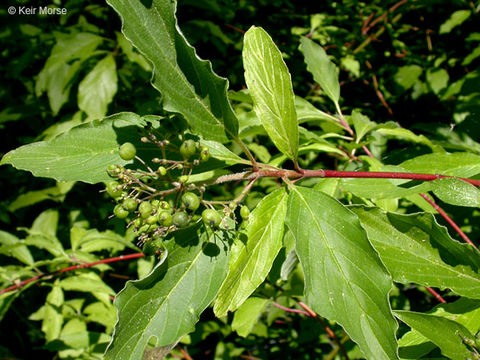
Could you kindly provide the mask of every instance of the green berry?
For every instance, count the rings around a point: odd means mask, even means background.
[[[200,160],[203,162],[207,161],[209,159],[210,155],[209,149],[206,147],[202,147],[200,151]]]
[[[188,225],[189,220],[188,215],[186,212],[182,211],[175,213],[172,218],[172,223],[178,227],[184,227]]]
[[[114,211],[113,211],[115,216],[120,219],[125,219],[129,214],[129,212],[123,208],[123,206],[119,204],[117,204],[114,209]]]
[[[165,176],[167,173],[167,171],[165,167],[161,166],[160,166],[157,171],[158,171],[158,172],[161,176]]]
[[[210,226],[213,227],[217,227],[219,226],[221,222],[221,218],[218,212],[212,209],[205,209],[202,213],[202,219],[205,224]]]
[[[139,204],[138,210],[140,214],[141,217],[145,219],[149,217],[152,211],[152,206],[150,202],[146,201],[143,202]]]
[[[240,210],[240,216],[244,219],[248,219],[249,215],[250,215],[250,211],[248,207],[246,206],[242,206]]]
[[[115,181],[111,181],[107,183],[106,184],[106,190],[109,195],[113,198],[115,199],[120,197],[122,195],[122,191],[121,187],[119,183]]]
[[[129,142],[125,142],[127,143],[122,144],[119,149],[119,153],[120,157],[124,160],[130,160],[134,159],[136,154],[136,150],[135,146],[131,143]]]
[[[191,192],[186,192],[182,197],[182,202],[184,205],[188,210],[194,211],[198,209],[200,205],[200,201],[197,195]]]
[[[179,177],[179,182],[183,184],[187,183],[189,178],[187,175],[183,175]]]
[[[134,199],[130,198],[126,198],[123,202],[122,207],[123,205],[123,208],[130,212],[134,211],[136,210],[138,205],[136,201]]]
[[[181,154],[184,159],[188,159],[196,153],[196,145],[194,141],[192,140],[185,140],[180,147],[180,152]]]
[[[156,223],[157,223],[158,219],[157,216],[153,215],[150,215],[145,221],[147,224],[152,225]]]
[[[168,212],[170,211],[162,210],[158,215],[158,222],[162,225],[167,227],[172,225],[173,221],[172,219],[172,215]]]
[[[117,166],[112,164],[107,167],[107,172],[109,176],[114,177],[117,175],[116,169],[117,171]]]
[[[159,208],[165,210],[170,214],[173,214],[174,209],[172,209],[170,204],[166,201],[161,201],[159,205]]]
[[[136,218],[133,223],[134,226],[138,228],[142,226],[143,222],[143,219],[141,218]]]
[[[162,240],[159,238],[146,242],[142,250],[144,254],[147,256],[151,256],[155,255],[157,251],[159,251],[162,247]]]
[[[152,208],[155,210],[158,209],[159,205],[160,205],[160,201],[157,199],[155,199],[151,201]]]

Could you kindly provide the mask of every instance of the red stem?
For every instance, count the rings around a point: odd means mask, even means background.
[[[464,241],[471,245],[480,253],[480,251],[470,239],[459,227],[445,212],[442,208],[441,208],[432,200],[425,194],[424,195],[423,193],[419,195],[422,196],[435,210],[439,212],[439,213],[452,227],[462,238]]]
[[[31,278],[23,281],[18,282],[14,285],[0,290],[0,295],[4,294],[22,287],[29,283],[49,276],[53,276],[70,271],[76,270],[81,268],[85,268],[92,267],[96,265],[109,263],[121,261],[128,260],[135,258],[140,258],[146,256],[142,253],[133,253],[135,254],[123,255],[119,256],[105,259],[93,262],[76,265],[65,268],[49,273],[45,273]]]
[[[432,294],[438,301],[442,303],[446,303],[446,300],[442,299],[444,298],[440,296],[442,295],[439,295],[436,291],[429,287],[426,287],[426,290]]]
[[[274,306],[284,311],[293,313],[297,313],[305,315],[311,317],[311,314],[305,311],[300,310],[296,309],[293,309],[285,307],[277,303],[273,303],[273,307]]]

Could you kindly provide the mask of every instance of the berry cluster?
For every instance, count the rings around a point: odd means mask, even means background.
[[[138,156],[136,147],[128,142],[121,145],[119,149],[119,156],[125,160],[135,160],[144,166],[146,170],[128,169],[121,165],[110,165],[107,169],[108,174],[115,179],[106,183],[106,191],[116,202],[113,212],[114,216],[127,221],[127,227],[132,229],[138,238],[139,244],[144,246],[144,252],[151,254],[161,249],[163,239],[168,233],[201,221],[209,228],[217,229],[222,225],[222,220],[229,216],[233,217],[237,202],[225,202],[223,214],[216,210],[211,202],[203,199],[205,187],[188,182],[190,176],[194,167],[208,160],[210,155],[209,149],[190,139],[185,139],[179,146],[172,144],[167,140],[158,141],[154,135],[142,138],[142,143],[153,143],[159,147],[163,155],[163,159],[156,158],[152,159],[152,163],[161,165],[155,171]],[[181,156],[181,160],[166,160],[167,149]],[[248,219],[249,211],[246,206],[242,206],[239,213],[243,219]],[[196,212],[202,207],[201,215]]]

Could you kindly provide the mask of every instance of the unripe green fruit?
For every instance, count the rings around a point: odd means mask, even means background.
[[[240,210],[240,216],[244,219],[248,219],[249,215],[250,215],[250,211],[248,207],[246,206],[242,206]]]
[[[157,216],[153,215],[150,215],[145,221],[147,224],[152,225],[156,223],[157,223],[158,219]]]
[[[134,199],[130,198],[126,198],[123,202],[122,207],[123,205],[123,208],[130,212],[131,212],[137,209],[138,204],[137,203]]]
[[[145,244],[142,250],[143,250],[143,253],[147,256],[152,256],[156,254],[156,252],[162,248],[162,241],[159,237],[158,239],[152,240],[146,243]]]
[[[203,162],[207,161],[209,159],[210,155],[209,149],[206,147],[202,147],[200,151],[200,160]]]
[[[122,194],[122,190],[120,185],[119,187],[119,183],[115,181],[111,181],[106,184],[106,190],[109,195],[113,198],[115,199],[120,197]]]
[[[140,218],[136,218],[133,223],[134,226],[138,228],[142,226],[143,222],[143,219]]]
[[[165,167],[161,166],[158,168],[158,172],[161,176],[165,176],[167,173],[167,171]]]
[[[152,208],[155,210],[158,209],[159,205],[160,205],[160,201],[157,199],[155,199],[151,201]]]
[[[197,210],[198,209],[200,205],[200,201],[197,195],[191,192],[186,192],[182,197],[182,202],[187,209],[193,211]]]
[[[158,215],[158,222],[162,225],[167,227],[172,225],[173,221],[172,219],[172,215],[166,210],[162,210]]]
[[[192,140],[185,140],[180,147],[180,152],[181,154],[184,159],[188,159],[196,153],[196,145],[194,141]]]
[[[205,209],[202,213],[202,219],[205,224],[210,226],[213,227],[217,227],[219,226],[221,222],[221,218],[217,211],[216,211],[212,209]]]
[[[117,175],[116,169],[117,171],[117,166],[112,164],[107,167],[107,172],[109,176],[114,177]]]
[[[178,227],[184,227],[188,225],[189,220],[188,215],[186,212],[182,211],[175,213],[172,218],[172,223]]]
[[[179,177],[179,182],[183,184],[187,183],[189,178],[187,175],[183,175]]]
[[[152,207],[150,202],[146,201],[143,202],[139,204],[138,210],[140,214],[141,217],[145,219],[149,217],[152,211]]]
[[[114,209],[114,211],[113,211],[115,216],[120,219],[125,219],[129,214],[129,212],[123,208],[123,206],[119,204],[117,204]]]
[[[136,154],[136,150],[135,146],[131,143],[129,142],[125,142],[127,143],[122,144],[119,149],[119,153],[120,157],[124,160],[130,160],[134,159]]]

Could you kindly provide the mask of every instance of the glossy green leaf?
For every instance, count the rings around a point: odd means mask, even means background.
[[[356,213],[368,235],[370,241],[395,281],[406,284],[415,283],[430,287],[449,288],[457,294],[480,300],[480,261],[478,255],[470,245],[460,243],[452,239],[448,234],[445,227],[438,225],[432,214],[422,214],[404,215],[384,212],[377,208],[354,207],[350,209]]]
[[[439,34],[442,34],[449,33],[456,27],[460,25],[471,16],[471,10],[458,10],[454,12],[453,12],[449,18],[443,23],[441,25],[439,30]]]
[[[325,121],[335,125],[341,128],[341,126],[337,120],[332,116],[318,109],[306,100],[298,96],[295,96],[295,106],[297,115],[297,119],[298,123],[310,122],[319,121]]]
[[[442,178],[432,182],[432,189],[435,195],[441,200],[446,203],[459,206],[476,207],[480,207],[480,190],[471,184],[461,180],[453,178]]]
[[[390,276],[372,247],[355,214],[350,211],[335,199],[319,191],[295,186],[291,191],[288,202],[287,225],[296,240],[296,251],[305,275],[305,291],[306,303],[321,316],[339,323],[357,344],[368,359],[397,359],[395,334],[397,327],[388,302],[388,296],[392,283]]]
[[[138,115],[131,113],[120,113],[99,121],[93,121],[75,128],[51,140],[32,143],[10,151],[2,159],[0,164],[10,164],[19,169],[31,171],[33,175],[40,177],[50,177],[60,181],[82,181],[88,183],[95,183],[111,179],[106,172],[107,166],[111,164],[127,164],[118,154],[118,138],[138,140],[133,128],[144,125],[144,121]]]
[[[368,132],[369,132],[375,128],[377,124],[373,122],[366,116],[362,114],[358,111],[353,111],[350,117],[350,118],[353,123],[356,135],[356,139],[358,143]]]
[[[480,301],[465,298],[461,298],[453,303],[440,304],[430,311],[429,310],[428,314],[446,318],[455,322],[465,327],[471,334],[476,334],[480,328]],[[416,329],[412,329],[412,330],[404,334],[398,342],[399,346],[399,354],[402,359],[417,359],[430,352],[435,346],[428,338],[424,336]]]
[[[463,341],[462,337],[473,341],[473,337],[465,327],[451,320],[441,317],[433,315],[406,311],[394,311],[395,316],[412,328],[416,330],[438,346],[441,350],[442,354],[453,360],[462,360],[471,358],[472,354],[468,350]]]
[[[251,27],[244,36],[243,60],[245,71],[245,80],[254,104],[254,110],[272,141],[281,152],[291,159],[296,160],[298,148],[298,130],[297,119],[294,102],[294,96],[290,74],[280,52],[269,35],[262,28]]]
[[[228,252],[225,245],[228,240],[228,233],[224,231],[211,232],[207,233],[202,231],[203,227],[196,226],[176,233],[175,238],[168,241],[168,256],[145,278],[141,280],[128,282],[125,287],[117,296],[115,302],[119,318],[115,328],[114,337],[106,353],[106,359],[141,359],[146,345],[152,338],[156,338],[156,346],[163,346],[175,343],[184,335],[192,331],[201,313],[211,302],[216,295],[225,277],[228,264]]]
[[[390,199],[401,198],[409,195],[427,192],[431,189],[431,185],[429,182],[425,182],[418,184],[412,184],[412,182],[399,180],[381,179],[342,179],[341,183],[343,190],[348,191],[360,197],[375,199]]]
[[[228,164],[248,164],[246,165],[252,164],[247,160],[242,158],[235,154],[222,144],[214,141],[200,140],[200,143],[209,148],[210,156],[219,160],[224,161]]]
[[[226,315],[228,311],[234,311],[243,303],[264,280],[268,274],[278,253],[282,247],[282,243],[287,195],[284,189],[279,189],[264,197],[250,215],[246,231],[247,236],[246,243],[243,242],[241,235],[232,248],[232,253],[229,265],[229,272],[220,290],[214,306],[214,312],[219,317]]]
[[[14,235],[4,231],[0,231],[0,254],[13,257],[27,265],[31,265],[35,262],[28,248]]]
[[[438,174],[468,178],[480,173],[480,156],[470,153],[461,152],[457,153],[435,153],[419,156],[403,162],[399,166],[411,172],[417,173]]]
[[[244,302],[237,310],[234,315],[232,326],[232,330],[236,331],[239,335],[243,337],[247,337],[250,333],[253,327],[257,321],[259,317],[264,310],[269,301],[268,299],[261,298],[255,297],[251,297]]]
[[[207,139],[222,142],[228,141],[228,137],[235,137],[238,132],[238,121],[227,98],[226,90],[228,86],[227,81],[214,73],[210,62],[200,59],[197,55],[194,48],[189,44],[177,26],[175,17],[176,7],[176,1],[153,0],[148,3],[138,0],[108,0],[107,3],[112,6],[122,19],[122,31],[125,36],[154,66],[152,85],[162,94],[164,110],[182,114],[193,130]]]
[[[78,95],[78,107],[85,112],[90,119],[102,119],[107,113],[108,104],[112,102],[113,98],[117,91],[117,73],[115,60],[113,55],[109,54],[104,58],[96,63],[95,67],[91,70],[79,84]]]
[[[308,71],[313,75],[314,79],[322,88],[322,89],[333,102],[338,105],[340,93],[340,88],[338,80],[338,72],[336,66],[329,59],[324,49],[313,41],[305,37],[302,37],[300,48],[304,56]]]

